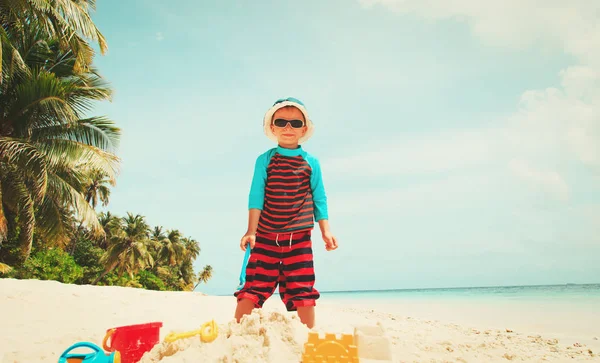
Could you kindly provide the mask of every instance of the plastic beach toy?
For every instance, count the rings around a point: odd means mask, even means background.
[[[176,340],[181,339],[192,337],[196,335],[200,335],[200,340],[206,343],[211,342],[217,338],[218,334],[218,327],[214,320],[203,324],[199,330],[181,333],[176,333],[172,332],[165,337],[165,341],[170,343]]]
[[[354,336],[347,334],[342,334],[341,338],[337,338],[336,334],[330,333],[326,333],[324,338],[320,338],[318,332],[309,332],[308,340],[304,345],[304,351],[302,357],[302,363],[344,362],[353,363],[359,363],[358,350],[354,342]]]
[[[122,363],[137,363],[145,353],[151,350],[159,341],[160,328],[162,327],[162,322],[152,322],[152,323],[124,326],[108,329],[103,341],[103,348],[107,351],[119,351],[121,354],[121,359]]]
[[[79,342],[74,344],[64,351],[59,358],[58,363],[121,363],[120,353],[116,351],[107,354],[98,346],[89,342]],[[86,353],[69,353],[73,350],[82,347],[91,348],[94,352]]]
[[[245,255],[243,261],[239,279],[239,284],[237,288],[237,290],[238,290],[242,289],[245,284],[246,280],[246,268],[250,257],[251,251],[249,244],[246,247]]]

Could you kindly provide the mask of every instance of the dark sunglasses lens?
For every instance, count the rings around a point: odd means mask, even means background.
[[[290,122],[292,127],[295,128],[301,128],[303,125],[303,121],[299,120],[291,120]]]
[[[275,120],[274,121],[274,125],[278,127],[285,127],[288,121],[283,119],[277,119]]]
[[[279,119],[275,119],[273,123],[275,126],[283,128],[284,127],[286,127],[289,122],[293,129],[294,128],[301,128],[303,125],[303,121],[301,120],[291,120]]]

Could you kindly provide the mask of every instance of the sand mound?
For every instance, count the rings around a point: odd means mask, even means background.
[[[238,324],[233,320],[227,324],[219,325],[219,336],[212,342],[203,344],[198,336],[179,340],[171,343],[163,342],[159,343],[149,352],[145,354],[140,363],[167,362],[254,362],[285,362],[300,361],[304,343],[307,339],[308,329],[295,315],[289,317],[278,312],[266,312],[261,309],[256,309],[252,314],[247,316]]]

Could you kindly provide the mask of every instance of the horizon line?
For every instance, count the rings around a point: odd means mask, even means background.
[[[527,284],[523,285],[499,285],[477,286],[471,286],[439,287],[432,287],[410,288],[394,288],[376,289],[354,290],[335,290],[321,291],[321,293],[340,293],[373,292],[380,292],[403,291],[430,290],[444,290],[471,289],[494,288],[501,288],[524,287],[539,287],[562,286],[571,286],[575,285],[579,286],[592,285],[600,285],[600,282],[593,282],[589,283],[575,283],[535,284],[531,285]]]
[[[357,293],[380,292],[405,291],[430,290],[448,290],[471,289],[500,288],[529,287],[545,287],[568,286],[576,285],[577,286],[600,285],[600,282],[578,283],[572,283],[568,282],[566,283],[545,284],[505,285],[497,285],[461,287],[435,287],[413,288],[394,288],[376,289],[354,290],[336,290],[320,291],[320,293]],[[216,294],[212,296],[228,296],[231,294]]]

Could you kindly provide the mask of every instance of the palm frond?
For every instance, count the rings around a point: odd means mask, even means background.
[[[106,82],[100,78],[89,74],[84,74],[68,80],[67,97],[68,103],[75,111],[78,117],[83,117],[93,109],[95,102],[102,101],[111,101],[113,92],[112,90]],[[67,85],[67,80],[62,81]]]
[[[20,3],[24,3],[29,5],[39,12],[45,12],[49,11],[52,7],[50,2],[46,0],[17,0],[16,2]],[[13,0],[13,4],[15,1]]]
[[[23,260],[27,259],[31,251],[35,226],[35,220],[34,203],[30,196],[26,183],[20,174],[16,172],[12,172],[9,176],[3,179],[3,191],[10,190],[10,193],[3,192],[3,203],[6,201],[8,205],[15,207],[18,216],[20,229],[19,238],[19,242]]]
[[[4,208],[2,194],[3,194],[2,190],[3,186],[2,183],[2,179],[0,176],[0,245],[7,239],[8,233],[8,223],[6,218],[6,214],[4,212]]]
[[[44,236],[44,240],[53,245],[57,245],[64,248],[70,241],[72,237],[72,228],[73,222],[71,216],[70,210],[66,208],[58,201],[52,198],[45,198],[38,210],[36,214],[37,218],[36,230],[40,233],[39,234]]]
[[[19,83],[17,81],[29,77],[31,73],[29,68],[22,57],[18,49],[17,50],[5,36],[6,34],[1,26],[0,29],[0,38],[4,38],[2,44],[3,59],[1,68],[2,80],[2,84],[0,96],[3,96],[10,93],[11,88],[10,87],[12,83],[12,88],[16,87]],[[11,80],[13,82],[8,82],[7,80]]]
[[[110,119],[103,117],[90,117],[92,118],[81,119],[65,125],[66,124],[44,126],[33,129],[31,135],[31,140],[40,142],[52,139],[65,139],[75,141],[109,151],[115,151],[118,147],[120,135],[120,128],[116,127]]]
[[[0,32],[0,85],[1,85],[3,81],[3,76],[2,78],[3,72],[3,45],[6,41],[3,36],[4,30],[3,28]]]
[[[118,164],[120,159],[112,153],[106,152],[96,147],[77,141],[61,139],[47,139],[42,142],[34,142],[35,147],[45,155],[47,164],[50,168],[74,168],[78,165],[85,164],[91,168],[100,170],[106,174],[109,178],[116,178],[118,171]]]
[[[75,188],[61,177],[53,173],[49,174],[48,181],[49,185],[47,197],[55,200],[64,202],[68,206],[72,208],[77,218],[89,227],[95,236],[101,236],[104,234],[104,230],[98,219],[96,212],[85,200],[84,196]]]
[[[27,136],[30,129],[54,123],[62,123],[75,121],[77,118],[75,113],[71,107],[67,104],[65,88],[61,81],[53,74],[42,70],[33,73],[30,77],[28,77],[16,87],[15,98],[15,102],[12,106],[7,118],[15,123],[15,128],[20,136]],[[44,118],[30,117],[34,114],[39,114],[48,115]]]
[[[35,201],[41,201],[46,193],[48,169],[43,155],[34,147],[31,144],[15,139],[0,137],[0,161],[3,161],[18,168],[21,173],[32,178],[33,184],[32,195]]]
[[[103,55],[108,49],[107,43],[105,38],[94,24],[89,14],[88,9],[83,7],[80,2],[76,2],[71,0],[56,0],[56,8],[67,20],[70,26],[85,37],[97,42]],[[95,2],[88,2],[88,5],[93,5],[95,8]]]
[[[0,262],[0,273],[5,274],[10,272],[11,270],[12,272],[12,267],[10,267],[10,266]]]

